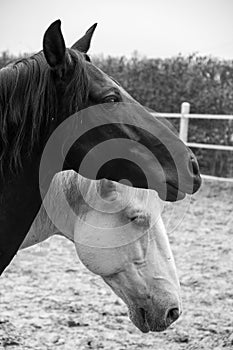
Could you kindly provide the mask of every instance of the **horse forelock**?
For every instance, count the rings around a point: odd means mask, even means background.
[[[21,59],[11,63],[5,67],[0,72],[0,141],[1,145],[0,152],[0,170],[3,174],[6,166],[12,171],[18,170],[22,164],[22,155],[31,156],[34,147],[41,147],[49,134],[51,127],[52,119],[58,118],[58,113],[61,121],[85,106],[88,95],[88,80],[85,68],[85,63],[82,55],[72,50],[67,49],[67,57],[71,58],[72,62],[72,74],[69,75],[69,81],[66,82],[62,101],[65,101],[61,107],[61,100],[57,95],[56,83],[54,77],[54,73],[48,65],[42,51],[28,58]]]
[[[69,114],[76,112],[81,109],[87,106],[87,102],[89,94],[89,80],[86,68],[86,64],[85,57],[81,53],[76,50],[71,49],[67,49],[67,57],[72,67],[72,74],[66,89],[65,94],[64,100],[69,103],[67,107],[69,108],[68,111]]]

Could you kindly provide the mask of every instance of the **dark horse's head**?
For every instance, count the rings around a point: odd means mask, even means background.
[[[84,130],[69,146],[65,153],[64,169],[72,169],[89,178],[96,179],[105,178],[116,181],[126,180],[136,187],[156,189],[162,199],[172,201],[183,198],[186,193],[194,193],[199,189],[201,182],[197,160],[191,151],[167,125],[154,117],[128,94],[117,82],[92,64],[87,53],[96,24],[92,26],[81,39],[76,42],[70,49],[66,48],[63,36],[60,27],[61,23],[57,19],[45,32],[43,43],[43,51],[27,59],[20,60],[6,67],[1,73],[0,88],[3,92],[0,101],[3,105],[7,103],[7,107],[0,117],[1,136],[3,144],[0,156],[1,162],[11,154],[10,165],[16,165],[24,160],[22,155],[42,154],[53,134],[71,116],[75,116],[77,123],[72,130],[64,126],[59,134],[61,138],[56,145],[54,159],[58,155],[64,154],[64,142],[77,126]],[[82,166],[84,159],[88,159],[86,166]]]

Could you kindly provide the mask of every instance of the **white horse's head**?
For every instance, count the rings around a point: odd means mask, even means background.
[[[54,177],[40,211],[20,249],[22,249],[42,241],[54,234],[61,234],[74,242],[80,259],[87,268],[94,273],[101,276],[104,280],[125,303],[128,307],[131,320],[142,332],[155,331],[162,331],[178,318],[181,312],[180,287],[172,254],[161,216],[161,201],[155,191],[132,188],[124,185],[106,180],[95,181],[86,179],[72,171],[66,171],[58,174]]]
[[[128,307],[131,321],[143,332],[164,330],[178,318],[181,312],[180,288],[175,265],[168,239],[161,217],[161,203],[156,192],[152,191],[132,188],[106,180],[92,181],[87,190],[84,179],[83,185],[79,183],[79,187],[85,200],[76,209],[76,218],[74,226],[74,240],[77,252],[83,264],[94,273],[101,276],[117,295],[125,302]]]

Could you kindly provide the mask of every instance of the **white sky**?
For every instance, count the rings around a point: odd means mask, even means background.
[[[62,30],[68,47],[72,45],[93,23],[98,22],[91,50],[91,54],[120,55],[130,55],[135,49],[142,55],[150,57],[170,57],[179,53],[186,54],[197,52],[202,55],[207,54],[214,56],[233,59],[233,0],[64,0],[0,0],[0,52],[7,49],[12,53],[36,52],[42,48],[42,39],[45,31],[52,21],[62,19]]]

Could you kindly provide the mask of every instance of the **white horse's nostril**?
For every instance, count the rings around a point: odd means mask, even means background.
[[[172,308],[168,310],[166,318],[166,323],[167,327],[177,320],[179,318],[180,314],[180,310],[177,308]]]

